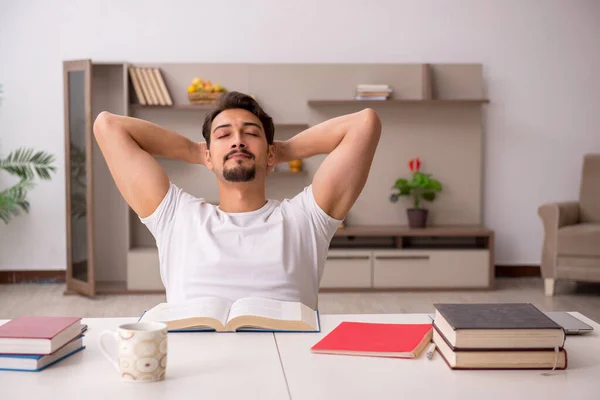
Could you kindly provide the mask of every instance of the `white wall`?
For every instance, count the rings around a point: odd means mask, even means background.
[[[0,225],[0,269],[65,269],[65,206],[62,77],[62,60],[88,58],[105,61],[162,62],[471,62],[484,64],[491,104],[486,107],[485,182],[484,212],[486,225],[497,232],[497,264],[539,264],[542,229],[536,213],[538,205],[546,201],[577,199],[581,156],[586,152],[600,150],[600,0],[484,0],[426,1],[422,0],[346,1],[305,0],[300,2],[260,1],[110,1],[81,2],[67,1],[0,1],[0,83],[5,83],[5,98],[0,108],[0,153],[4,154],[22,145],[50,151],[57,156],[59,169],[52,182],[43,182],[30,194],[31,213],[14,220],[9,226]],[[9,183],[6,175],[0,175],[0,189]]]

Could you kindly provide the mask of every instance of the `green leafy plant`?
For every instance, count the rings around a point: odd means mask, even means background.
[[[421,163],[420,158],[415,158],[410,160],[408,164],[411,172],[412,172],[412,178],[411,180],[399,178],[392,187],[392,189],[396,189],[396,193],[391,194],[390,201],[395,203],[403,196],[409,197],[412,199],[413,209],[421,209],[421,200],[423,200],[431,202],[435,200],[437,193],[442,191],[442,186],[440,182],[432,177],[432,175],[420,171]]]
[[[19,215],[23,212],[28,213],[30,205],[27,199],[28,191],[35,187],[35,182],[36,175],[39,179],[46,180],[52,179],[50,173],[55,172],[56,168],[52,164],[54,161],[54,156],[43,151],[35,152],[33,149],[21,148],[9,154],[6,158],[0,158],[0,169],[18,177],[20,182],[7,189],[0,191],[0,218],[7,224],[14,217]]]

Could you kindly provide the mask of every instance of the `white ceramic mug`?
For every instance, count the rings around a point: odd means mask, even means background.
[[[119,326],[117,331],[106,330],[101,333],[99,340],[100,347],[103,353],[112,363],[125,381],[142,382],[150,382],[164,380],[167,363],[167,325],[159,322],[139,322]],[[117,360],[111,357],[102,340],[107,335],[113,336],[117,343]]]

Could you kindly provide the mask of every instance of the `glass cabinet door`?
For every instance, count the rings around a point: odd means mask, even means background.
[[[79,60],[63,62],[65,145],[66,211],[67,251],[67,274],[66,278],[67,290],[90,296],[95,295],[93,237],[92,176],[92,139],[91,102],[91,81],[92,65],[90,60]]]

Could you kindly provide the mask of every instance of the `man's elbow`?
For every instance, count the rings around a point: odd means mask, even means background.
[[[93,132],[95,137],[98,138],[101,136],[105,135],[109,128],[114,122],[114,115],[107,111],[102,111],[96,118],[93,125]]]
[[[379,137],[381,133],[382,127],[381,120],[375,110],[368,108],[364,108],[361,112],[364,124],[368,127],[369,132],[371,132],[375,137]]]

